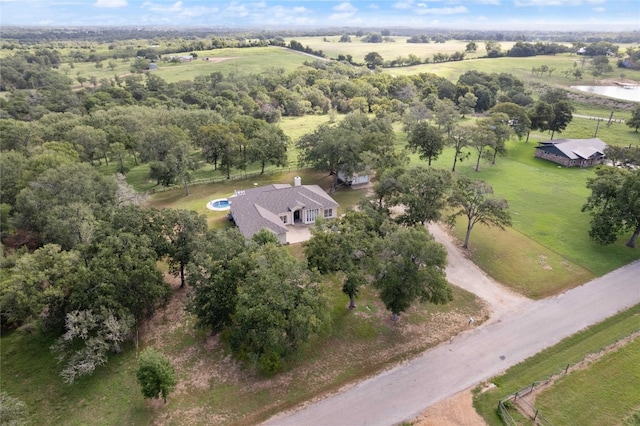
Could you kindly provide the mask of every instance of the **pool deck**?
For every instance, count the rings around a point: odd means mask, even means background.
[[[311,239],[311,234],[310,230],[312,225],[305,225],[301,224],[299,225],[287,226],[288,231],[286,235],[287,242],[290,244],[297,244],[305,241]]]

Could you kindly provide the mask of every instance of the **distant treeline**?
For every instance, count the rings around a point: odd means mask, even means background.
[[[143,40],[177,38],[198,38],[225,37],[264,40],[272,39],[278,36],[285,37],[306,37],[333,36],[345,34],[353,34],[359,38],[378,33],[384,37],[395,36],[410,36],[410,42],[428,42],[423,40],[419,41],[426,29],[397,28],[391,29],[369,28],[331,28],[284,30],[258,30],[251,28],[158,27],[22,27],[4,26],[3,31],[3,44],[9,45],[13,42],[20,44],[31,45],[46,42],[72,41],[111,42],[136,39]],[[593,43],[603,41],[614,43],[640,43],[640,31],[631,31],[614,33],[603,32],[503,31],[455,30],[433,29],[427,31],[429,39],[434,42],[443,42],[447,40],[461,40],[480,41],[484,40],[509,41],[523,41],[574,42]]]

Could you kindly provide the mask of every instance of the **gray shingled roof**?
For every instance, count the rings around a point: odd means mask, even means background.
[[[598,138],[592,138],[590,139],[562,139],[540,142],[540,147],[552,145],[554,146],[570,159],[574,160],[580,158],[586,159],[590,158],[595,154],[599,154],[604,155],[604,150],[608,145]]]
[[[273,184],[266,186],[239,191],[236,195],[230,198],[231,204],[231,213],[238,228],[245,237],[249,238],[264,228],[269,229],[277,235],[288,231],[280,219],[279,214],[298,209],[334,208],[339,207],[337,203],[317,185],[310,185],[292,186],[288,184]]]

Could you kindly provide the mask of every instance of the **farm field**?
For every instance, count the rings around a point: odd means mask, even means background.
[[[152,72],[170,83],[193,79],[198,76],[206,76],[214,72],[221,72],[226,75],[231,74],[241,77],[254,73],[266,72],[270,69],[282,69],[286,72],[290,72],[301,66],[309,57],[288,49],[276,47],[241,48],[230,48],[197,52],[199,57],[190,62],[180,63],[172,63],[168,61],[171,56],[179,56],[188,52],[180,53],[173,55],[165,55],[162,60],[157,62],[158,69]],[[74,80],[78,74],[87,78],[94,76],[99,80],[103,78],[112,79],[114,75],[123,76],[130,75],[131,60],[112,60],[116,67],[112,70],[107,66],[110,61],[106,61],[101,69],[95,68],[95,63],[85,62],[75,64],[72,70],[68,64],[61,65],[61,71]]]
[[[434,53],[444,53],[451,54],[457,52],[464,52],[468,41],[460,40],[449,40],[444,43],[407,43],[409,36],[394,36],[390,37],[396,42],[372,43],[365,43],[360,41],[358,37],[351,35],[351,43],[339,43],[340,36],[314,37],[300,37],[284,38],[288,42],[294,40],[317,51],[322,50],[327,57],[335,59],[340,54],[346,55],[351,54],[355,62],[363,62],[366,54],[374,51],[378,53],[386,60],[391,60],[401,56],[416,55],[422,59],[427,58],[431,59]],[[474,53],[465,53],[466,58],[475,58],[487,55],[484,42],[477,41],[478,50]],[[501,42],[502,50],[509,50],[516,42]]]

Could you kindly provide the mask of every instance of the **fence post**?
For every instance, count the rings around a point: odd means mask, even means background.
[[[535,421],[538,415],[539,410],[537,408],[534,416],[533,421]]]
[[[513,400],[516,401],[518,396],[519,396],[518,393],[519,395],[519,391],[515,393],[514,398]]]
[[[568,363],[565,369],[565,372],[564,372],[566,376],[569,366],[569,365]]]
[[[535,386],[535,382],[533,383],[532,383],[530,392],[532,392],[533,391]]]

